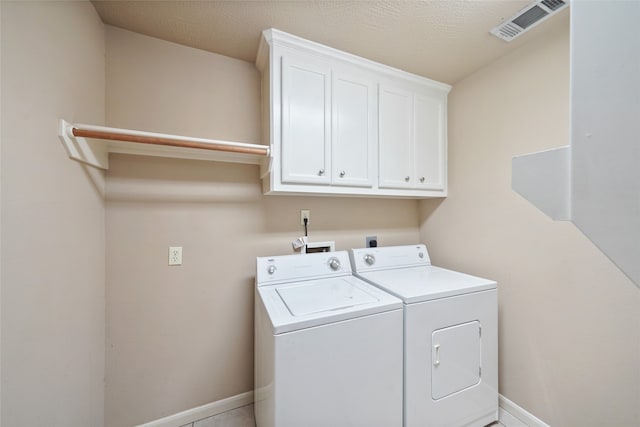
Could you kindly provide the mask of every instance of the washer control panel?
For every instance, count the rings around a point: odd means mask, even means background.
[[[257,260],[256,282],[258,287],[262,284],[270,284],[327,277],[332,277],[346,275],[351,275],[351,269],[348,252],[344,251],[327,252],[266,257],[258,257]]]

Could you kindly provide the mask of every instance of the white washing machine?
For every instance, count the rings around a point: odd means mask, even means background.
[[[257,427],[393,427],[402,425],[402,368],[403,316],[402,301],[352,275],[348,252],[336,252],[257,258],[255,309],[255,412]]]
[[[408,427],[443,427],[484,426],[498,420],[498,385],[497,286],[496,282],[433,266],[424,245],[354,249],[350,251],[352,267],[357,276],[402,299],[404,303],[404,415],[403,426]]]

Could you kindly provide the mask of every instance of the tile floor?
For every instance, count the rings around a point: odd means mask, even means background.
[[[254,417],[253,404],[248,405],[210,417],[188,424],[182,427],[255,427],[255,421]]]
[[[188,424],[182,427],[255,427],[253,404],[242,407]],[[500,421],[492,425],[492,427],[527,427],[525,424],[502,409],[499,411]]]
[[[509,427],[528,427],[527,425],[517,418],[512,415],[508,412],[501,408],[499,408],[499,416],[500,424]]]

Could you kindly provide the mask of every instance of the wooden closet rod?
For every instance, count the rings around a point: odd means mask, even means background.
[[[250,144],[235,143],[227,144],[211,140],[211,142],[203,142],[206,140],[170,138],[164,136],[158,135],[151,136],[111,132],[99,130],[84,129],[73,127],[72,134],[77,137],[94,138],[99,139],[157,145],[210,150],[230,152],[234,153],[249,154],[265,156],[269,156],[269,148],[266,146],[263,148]]]

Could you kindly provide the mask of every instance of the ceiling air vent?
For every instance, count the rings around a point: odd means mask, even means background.
[[[492,29],[490,33],[508,42],[512,40],[547,19],[554,14],[568,6],[568,1],[558,0],[540,0],[530,4],[508,19],[504,21],[499,25]]]

